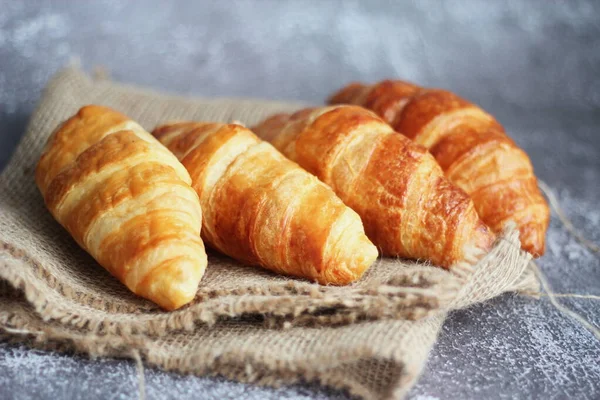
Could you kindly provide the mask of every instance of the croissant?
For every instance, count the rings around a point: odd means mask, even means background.
[[[425,89],[405,82],[387,80],[371,86],[355,83],[349,85],[332,96],[328,102],[332,104],[348,103],[362,106],[372,110],[390,124],[397,131],[429,149],[441,166],[448,178],[470,195],[481,218],[493,231],[500,232],[510,220],[516,223],[519,229],[522,248],[537,257],[545,253],[545,235],[549,222],[549,208],[538,188],[532,165],[526,153],[517,146],[506,134],[502,126],[490,115],[478,107],[450,92],[436,89]]]
[[[193,187],[199,196],[204,214],[202,233],[203,239],[214,248],[246,264],[259,265],[276,272],[311,279],[323,284],[343,285],[358,279],[378,256],[377,248],[367,239],[359,216],[349,208],[323,183],[283,156],[269,144],[261,140],[245,127],[234,124],[179,122],[157,127],[152,133],[176,155],[191,174]]]
[[[123,115],[108,108],[92,105],[81,108],[77,114],[59,126],[49,139],[36,169],[36,181],[48,209],[59,223],[66,228],[79,245],[91,254],[99,263],[133,292],[154,302],[168,310],[179,308],[193,299],[207,264],[205,249],[199,235],[201,226],[201,210],[198,197],[192,188],[189,174],[177,159],[153,137],[140,126]]]
[[[344,202],[361,216],[368,237],[387,255],[429,260],[439,266],[450,268],[462,262],[472,262],[489,249],[494,236],[479,218],[469,197],[445,178],[439,166],[426,149],[395,133],[391,127],[370,111],[357,106],[335,106],[302,110],[292,115],[280,114],[267,119],[253,129],[257,134],[270,142],[285,155],[329,185]]]

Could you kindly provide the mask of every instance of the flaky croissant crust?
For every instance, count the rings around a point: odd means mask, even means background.
[[[359,216],[343,204],[327,186],[283,156],[269,144],[258,139],[250,130],[235,124],[180,122],[167,124],[156,128],[152,133],[180,159],[191,175],[194,187],[200,198],[204,215],[202,234],[205,241],[218,250],[247,264],[260,265],[276,272],[307,278],[323,284],[346,284],[358,279],[377,257],[377,250],[366,237]]]
[[[537,257],[545,252],[545,235],[549,221],[549,209],[537,186],[537,182],[529,157],[506,134],[503,127],[490,115],[475,105],[448,91],[436,89],[427,89],[402,81],[385,80],[372,86],[359,83],[350,84],[328,99],[331,104],[356,104],[374,111],[396,130],[429,149],[444,170],[447,177],[471,196],[480,216],[494,231],[499,232],[512,220],[519,228],[522,247]]]
[[[361,216],[368,236],[385,254],[428,260],[439,266],[449,267],[466,260],[473,261],[471,255],[481,254],[488,249],[494,237],[478,217],[468,196],[445,178],[439,166],[426,149],[395,133],[391,127],[370,111],[354,106],[335,106],[302,110],[292,115],[283,114],[272,116],[252,129],[260,136],[268,140],[285,155],[329,185],[345,203]]]
[[[190,186],[191,180],[187,172],[174,156],[139,125],[113,110],[98,106],[86,106],[59,127],[49,139],[36,169],[36,181],[49,210],[59,223],[65,227],[77,242],[103,266],[135,293],[151,300],[167,309],[175,309],[192,300],[206,265],[206,254],[199,236],[201,224],[201,211],[197,195]]]

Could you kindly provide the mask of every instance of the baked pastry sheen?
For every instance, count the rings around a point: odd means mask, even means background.
[[[543,255],[545,248],[545,235],[549,221],[549,208],[538,188],[532,165],[526,153],[517,146],[506,134],[502,126],[491,116],[475,105],[448,91],[435,89],[426,89],[406,82],[386,80],[374,85],[350,84],[329,98],[332,104],[346,103],[360,105],[372,110],[383,118],[396,130],[429,149],[441,166],[450,180],[470,195],[481,218],[496,232],[501,231],[510,220],[519,226],[522,248],[535,256]]]
[[[157,127],[152,133],[180,159],[191,175],[194,188],[199,195],[204,214],[202,238],[216,249],[247,264],[260,265],[276,272],[307,278],[323,284],[346,284],[358,279],[377,257],[377,250],[366,236],[359,216],[343,204],[330,188],[283,156],[269,144],[261,140],[249,130],[237,124],[178,122]]]
[[[92,105],[81,108],[77,114],[58,127],[48,141],[36,169],[36,181],[48,208],[57,221],[66,228],[76,241],[104,267],[135,293],[151,300],[168,310],[175,309],[193,300],[207,263],[205,249],[199,235],[201,226],[201,211],[198,197],[190,185],[191,180],[186,170],[170,152],[140,126],[123,115],[108,108]]]
[[[462,261],[472,262],[489,248],[494,237],[479,218],[469,197],[445,178],[440,167],[426,149],[395,133],[391,127],[370,111],[356,106],[334,106],[301,110],[293,115],[281,114],[269,118],[254,128],[257,134],[270,142],[285,155],[329,185],[345,203],[361,216],[368,236],[385,254],[432,261],[436,265],[449,268]]]

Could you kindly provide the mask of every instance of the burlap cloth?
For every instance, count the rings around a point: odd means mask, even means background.
[[[538,287],[532,271],[527,268],[530,259],[519,250],[517,232],[510,228],[491,251],[475,268],[473,273],[459,275],[426,265],[395,259],[380,259],[360,282],[348,287],[321,286],[307,282],[275,275],[260,269],[241,265],[228,258],[209,252],[209,266],[192,305],[171,313],[163,312],[151,303],[135,296],[103,269],[75,243],[46,210],[33,178],[34,168],[46,139],[58,123],[74,113],[83,105],[92,103],[110,106],[128,115],[149,129],[165,120],[184,119],[228,122],[238,120],[250,125],[275,112],[296,110],[301,104],[229,99],[188,99],[163,95],[102,80],[94,81],[74,67],[62,71],[51,80],[29,124],[26,134],[9,164],[0,177],[0,280],[0,330],[5,339],[26,341],[32,346],[80,351],[95,356],[119,357],[140,356],[146,364],[164,369],[201,375],[216,374],[241,381],[272,385],[314,381],[367,398],[401,397],[416,381],[448,312],[511,291],[535,292]]]

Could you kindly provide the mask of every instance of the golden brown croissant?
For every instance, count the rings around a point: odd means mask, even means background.
[[[449,268],[462,261],[471,262],[489,248],[494,237],[479,218],[469,197],[445,178],[441,169],[426,149],[395,133],[391,127],[370,111],[354,106],[335,106],[302,110],[292,115],[275,115],[254,128],[258,135],[269,141],[285,155],[318,177],[335,191],[345,203],[361,216],[368,236],[385,254],[429,260],[437,265]]]
[[[193,300],[207,263],[205,249],[199,235],[201,226],[201,211],[198,197],[192,188],[189,174],[177,159],[153,137],[140,126],[123,115],[105,107],[86,106],[59,127],[49,139],[36,169],[36,181],[48,208],[58,222],[66,228],[77,242],[105,268],[135,293],[151,300],[168,310],[175,309]]]
[[[358,279],[377,257],[377,249],[366,236],[359,216],[349,208],[323,183],[284,157],[269,144],[260,140],[249,130],[239,125],[210,123],[179,122],[164,125],[155,129],[152,133],[180,159],[191,175],[194,188],[199,195],[204,215],[202,234],[204,240],[218,250],[245,263],[262,266],[277,272],[311,279],[323,284],[346,284]]]
[[[387,80],[371,86],[355,83],[349,85],[332,96],[328,102],[332,104],[346,103],[359,105],[372,110],[390,124],[397,131],[429,149],[441,166],[450,180],[470,195],[481,218],[496,232],[501,231],[508,221],[514,221],[519,228],[522,248],[535,256],[543,255],[545,248],[545,234],[549,221],[549,208],[538,188],[532,165],[526,153],[517,146],[506,134],[502,126],[491,116],[478,107],[450,92],[436,89],[425,89],[405,82]]]

